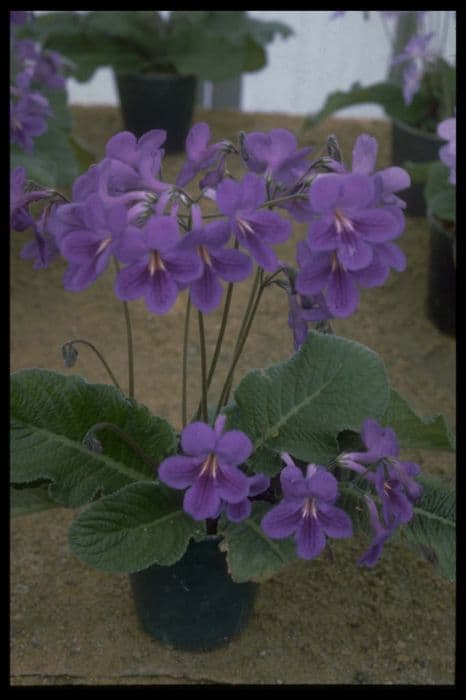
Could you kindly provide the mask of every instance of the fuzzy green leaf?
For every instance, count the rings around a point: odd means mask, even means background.
[[[297,560],[296,545],[292,538],[281,540],[270,540],[260,527],[261,520],[270,507],[265,504],[257,502],[253,504],[253,511],[251,517],[240,523],[227,523],[224,529],[224,537],[219,548],[226,553],[228,569],[234,581],[239,582],[251,581],[262,582],[290,563]]]
[[[419,501],[414,507],[414,515],[411,521],[401,529],[401,538],[426,559],[446,578],[453,581],[456,574],[456,496],[454,491],[441,481],[419,477],[419,481],[423,487],[423,493]]]
[[[388,406],[382,422],[383,425],[393,428],[396,433],[401,448],[420,448],[452,451],[456,450],[455,438],[447,424],[445,418],[440,414],[430,417],[419,417],[408,404],[396,391],[392,389]]]
[[[100,570],[117,573],[130,573],[144,569],[155,563],[168,566],[174,564],[186,551],[190,538],[194,536],[202,526],[184,513],[178,495],[158,483],[142,481],[127,486],[93,504],[74,520],[69,530],[69,540],[72,551],[84,562]]]
[[[31,369],[17,372],[11,375],[11,481],[15,483],[28,483],[43,479],[51,480],[50,495],[60,504],[69,507],[77,507],[94,498],[97,492],[111,493],[132,482],[153,477],[156,464],[176,450],[176,436],[166,421],[151,415],[148,409],[127,398],[112,386],[89,384],[79,376],[67,376],[47,370]],[[102,452],[91,451],[82,442],[92,425],[103,422],[111,423],[125,431],[136,444],[151,459],[151,464],[146,464],[138,453],[123,440],[121,436],[107,430],[100,430],[96,436],[102,446]]]
[[[364,419],[369,417],[380,419],[386,410],[389,394],[384,365],[379,356],[363,345],[332,335],[310,332],[306,342],[290,360],[273,365],[267,368],[250,372],[243,378],[235,392],[233,404],[226,410],[229,427],[243,430],[252,440],[256,450],[266,447],[276,452],[288,452],[296,458],[310,462],[325,463],[335,457],[338,450],[337,435],[345,429],[358,430]]]

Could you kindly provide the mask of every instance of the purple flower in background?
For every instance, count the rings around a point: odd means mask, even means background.
[[[250,499],[255,497],[261,494],[269,488],[270,484],[270,478],[263,474],[258,474],[247,477],[248,481],[249,493],[245,499],[237,503],[229,503],[222,501],[219,511],[216,516],[217,518],[224,510],[228,519],[233,522],[240,522],[246,519],[250,516],[252,508],[252,504]]]
[[[10,142],[18,144],[26,153],[33,153],[33,138],[42,135],[47,129],[47,122],[49,117],[53,116],[48,100],[37,92],[20,93],[19,99],[10,102]],[[17,92],[16,88],[12,88],[13,95]]]
[[[19,63],[23,64],[26,70],[30,71],[30,80],[52,89],[64,89],[66,84],[65,77],[60,73],[68,63],[59,53],[49,50],[42,50],[35,41],[27,39],[23,39],[15,42],[15,50],[16,58]]]
[[[414,95],[419,91],[421,78],[422,78],[422,69],[414,63],[410,63],[404,70],[402,75],[403,79],[403,96],[405,104],[409,105],[412,103]]]
[[[177,178],[176,183],[177,187],[183,187],[191,181],[200,171],[208,168],[216,164],[224,148],[224,142],[219,142],[209,145],[211,138],[211,132],[207,123],[201,122],[194,124],[187,135],[186,144],[186,152],[188,159],[181,169]]]
[[[164,314],[168,312],[176,301],[180,287],[197,279],[204,271],[199,255],[183,251],[178,246],[181,238],[177,220],[172,216],[152,216],[142,230],[129,225],[121,238],[117,253],[118,258],[129,265],[119,271],[115,284],[115,291],[118,298],[129,301],[144,297],[147,308],[153,313]]]
[[[424,35],[416,35],[410,38],[402,51],[398,54],[394,56],[391,62],[392,66],[417,59],[425,59],[430,57],[432,52],[428,49],[428,45],[435,34],[435,32]]]
[[[158,193],[165,191],[170,185],[160,182],[159,177],[164,151],[161,147],[166,139],[166,130],[154,129],[144,134],[141,138],[137,139],[135,135],[127,131],[120,132],[111,138],[106,144],[106,161],[110,161],[111,165],[106,175],[108,179],[107,185],[108,193],[112,195],[116,195],[133,190],[146,189]]]
[[[393,533],[398,523],[396,523],[390,528],[384,527],[380,521],[376,505],[370,496],[365,496],[369,512],[369,521],[373,534],[373,539],[369,547],[358,560],[358,565],[372,568],[379,560],[382,554],[384,545],[387,540]]]
[[[437,128],[437,133],[439,137],[449,142],[442,146],[439,151],[439,155],[440,159],[446,166],[450,168],[449,182],[454,185],[456,185],[456,116],[445,120],[440,123]]]
[[[222,181],[217,190],[216,200],[218,208],[225,216],[229,218],[231,229],[241,245],[248,250],[259,265],[266,270],[273,272],[279,267],[280,263],[275,253],[269,246],[275,243],[281,243],[287,240],[291,234],[291,223],[283,219],[274,212],[260,208],[266,201],[266,190],[264,180],[253,173],[247,173],[241,182],[236,182],[230,179]]]
[[[107,209],[97,195],[91,195],[79,212],[82,218],[82,227],[73,228],[57,239],[61,254],[70,264],[65,273],[64,280],[65,289],[72,291],[80,291],[91,285],[107,268],[111,257],[115,253],[126,225],[127,216],[126,209],[119,204]]]
[[[33,11],[10,11],[10,23],[17,25],[22,25],[33,18]]]
[[[226,416],[219,416],[215,422],[214,428],[202,422],[194,422],[184,428],[181,435],[181,445],[183,454],[167,458],[159,465],[158,474],[160,481],[175,489],[188,489],[184,496],[183,509],[196,520],[217,517],[223,504],[242,504],[250,495],[251,483],[247,476],[237,467],[247,460],[253,450],[253,446],[246,434],[238,430],[223,432]]]
[[[252,132],[245,135],[243,151],[243,159],[247,168],[255,173],[262,174],[280,184],[291,185],[309,169],[310,165],[306,158],[313,149],[309,147],[298,150],[297,140],[293,133],[285,129],[277,128],[266,133],[262,132]]]
[[[251,274],[253,267],[250,258],[241,251],[225,247],[230,238],[230,228],[228,223],[224,221],[215,222],[203,226],[199,208],[195,204],[192,208],[193,224],[193,230],[185,235],[178,249],[198,255],[202,265],[202,275],[190,284],[192,302],[196,308],[206,313],[213,311],[220,304],[223,293],[223,287],[218,278],[222,279],[228,282],[238,282],[244,280]]]
[[[282,539],[294,535],[299,556],[306,559],[312,559],[319,555],[325,547],[326,537],[337,538],[344,538],[352,536],[352,524],[348,515],[333,504],[338,498],[338,486],[335,477],[324,468],[313,464],[307,465],[306,478],[287,453],[283,453],[282,457],[287,466],[281,471],[280,478],[283,494],[283,500],[262,518],[261,526],[265,533],[273,539]]]

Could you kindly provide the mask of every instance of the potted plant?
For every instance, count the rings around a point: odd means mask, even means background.
[[[140,137],[152,128],[161,128],[167,131],[166,152],[182,151],[190,124],[194,106],[197,80],[226,81],[244,72],[260,70],[266,63],[266,46],[277,34],[287,38],[293,31],[281,22],[266,22],[251,18],[245,11],[172,11],[168,18],[155,11],[91,11],[83,15],[73,10],[38,16],[35,29],[46,47],[62,52],[76,64],[75,78],[82,82],[89,80],[97,68],[110,65],[114,70],[125,127]]]
[[[328,155],[311,161],[309,148],[299,148],[295,135],[284,129],[240,134],[238,142],[212,142],[208,123],[197,123],[189,130],[187,156],[175,182],[166,182],[162,175],[164,133],[153,129],[138,140],[129,131],[114,135],[107,144],[105,157],[75,181],[70,202],[41,193],[51,251],[69,263],[63,278],[64,288],[75,293],[91,286],[99,276],[114,268],[114,292],[123,304],[127,331],[128,381],[124,387],[96,346],[82,339],[71,339],[62,346],[66,367],[74,365],[82,344],[95,352],[112,384],[90,384],[82,378],[41,369],[20,370],[11,376],[11,457],[12,507],[21,511],[58,506],[80,509],[68,532],[71,549],[82,561],[105,571],[129,575],[141,624],[152,637],[180,648],[207,650],[229,641],[245,625],[254,597],[254,587],[300,556],[311,562],[338,539],[366,532],[358,565],[374,567],[390,539],[398,538],[429,558],[447,578],[454,577],[454,492],[444,484],[420,474],[419,466],[402,458],[402,448],[454,449],[454,440],[442,417],[421,419],[390,385],[382,359],[367,347],[329,332],[332,318],[346,318],[357,311],[361,289],[382,285],[393,269],[401,273],[407,261],[394,241],[402,234],[406,221],[395,193],[405,186],[407,174],[398,169],[387,190],[379,188],[379,174],[360,170],[369,150],[377,151],[376,139],[361,134],[352,153],[357,172],[348,172],[334,136],[328,142]],[[174,427],[136,401],[130,301],[143,298],[149,312],[164,317],[180,296],[185,299],[180,424]],[[286,294],[289,308],[290,357],[283,362],[251,371],[235,382],[236,369],[264,294]],[[220,391],[212,393],[235,286],[251,278],[250,297]],[[193,315],[199,338],[201,393],[188,403],[187,353]],[[308,222],[307,239],[297,242],[297,267],[280,262],[274,247],[290,238],[294,221]],[[224,304],[215,347],[208,353],[205,328],[211,312]],[[21,184],[13,177],[12,203],[13,221],[30,210]],[[237,180],[232,177],[231,158],[243,169]]]
[[[428,175],[424,193],[430,227],[430,245],[427,308],[428,316],[438,329],[452,336],[456,335],[456,169],[456,117],[451,117],[438,124],[437,133],[446,143],[441,147],[438,160],[431,163],[428,169]]]
[[[443,25],[435,31],[426,31],[426,12],[380,11],[381,19],[390,35],[390,31],[386,24],[392,18],[396,18],[398,23],[397,33],[390,37],[393,53],[389,75],[386,81],[364,87],[356,82],[348,92],[337,92],[330,95],[322,109],[305,120],[305,127],[314,125],[327,116],[340,109],[361,103],[378,103],[392,120],[392,163],[400,167],[409,162],[426,163],[435,159],[442,142],[435,130],[439,122],[451,116],[456,103],[456,68],[443,58],[444,48],[451,11],[430,13]],[[406,194],[407,214],[414,216],[425,215],[424,182],[415,182]]]

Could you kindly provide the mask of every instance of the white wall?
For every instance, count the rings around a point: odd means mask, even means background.
[[[250,11],[251,16],[261,19],[283,21],[294,29],[295,35],[285,40],[278,38],[268,47],[268,65],[261,71],[244,75],[241,107],[244,112],[281,112],[301,115],[314,112],[322,106],[327,95],[336,90],[347,90],[356,80],[365,86],[382,79],[386,76],[391,49],[378,12],[372,13],[370,20],[364,21],[361,11],[349,11],[340,19],[330,20],[332,11]],[[80,84],[71,79],[68,84],[71,103],[92,104],[117,104],[118,100],[111,69],[100,69],[89,83]],[[383,110],[375,105],[360,105],[340,111],[341,116],[378,118],[384,115]],[[455,30],[454,21],[450,19],[445,54],[452,63],[455,59]],[[442,12],[429,12],[428,23],[434,30]],[[393,21],[387,23],[389,29],[393,29]]]

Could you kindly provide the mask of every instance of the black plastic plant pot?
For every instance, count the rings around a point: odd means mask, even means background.
[[[444,142],[437,135],[414,128],[394,119],[392,125],[392,164],[401,167],[408,161],[421,163],[438,160],[440,147]],[[399,193],[400,198],[406,202],[406,215],[415,217],[426,216],[426,205],[424,197],[424,191],[425,183],[412,183],[410,188]]]
[[[191,542],[184,556],[172,566],[154,565],[144,570],[129,575],[137,613],[143,630],[160,642],[181,650],[206,651],[225,645],[244,628],[252,611],[257,585],[249,582],[236,584],[227,573],[226,554],[218,549],[219,537],[211,536],[200,542]]]
[[[168,154],[184,151],[186,137],[191,125],[194,107],[196,91],[196,79],[190,76],[186,77],[168,74],[130,74],[116,73],[116,80],[123,120],[126,129],[132,132],[139,137],[152,129],[163,129],[167,131],[167,139],[163,147]]]
[[[456,269],[453,251],[454,239],[454,234],[448,230],[437,219],[429,218],[430,228],[430,243],[428,277],[427,306],[427,315],[430,321],[442,332],[451,336],[456,336]]]

